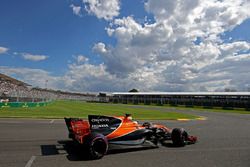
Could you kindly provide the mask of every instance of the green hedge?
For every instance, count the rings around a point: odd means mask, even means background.
[[[46,106],[50,103],[48,102],[10,102],[6,103],[0,103],[0,108],[11,107],[35,107]]]

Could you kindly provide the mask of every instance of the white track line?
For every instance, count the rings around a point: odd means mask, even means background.
[[[50,122],[51,124],[54,123],[55,120],[53,118]]]
[[[32,156],[25,166],[26,167],[31,167],[33,162],[34,162],[34,161],[36,157],[37,156]]]

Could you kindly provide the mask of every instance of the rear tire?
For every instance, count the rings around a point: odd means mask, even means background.
[[[107,152],[108,148],[108,143],[106,137],[104,135],[97,133],[91,133],[87,138],[85,143],[87,148],[88,154],[90,159],[99,159],[103,157]]]
[[[186,131],[182,128],[176,128],[172,130],[171,137],[172,141],[174,146],[178,147],[182,147],[186,145],[186,141],[188,137],[188,135]]]

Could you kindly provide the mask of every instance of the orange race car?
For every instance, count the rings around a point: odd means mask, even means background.
[[[98,159],[103,157],[107,152],[109,144],[130,145],[141,145],[147,141],[151,143],[156,146],[161,143],[167,140],[172,140],[174,146],[181,147],[179,146],[184,146],[189,143],[194,143],[197,141],[197,137],[189,136],[187,132],[182,128],[178,128],[170,129],[164,125],[154,124],[147,122],[141,125],[137,121],[133,121],[130,114],[126,114],[125,116],[114,116],[92,115],[88,115],[88,121],[76,118],[64,118],[69,131],[69,138],[71,138],[85,147],[91,159]]]

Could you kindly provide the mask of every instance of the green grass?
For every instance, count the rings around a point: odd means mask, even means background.
[[[52,103],[45,107],[18,108],[0,108],[0,117],[6,117],[10,118],[12,117],[19,118],[17,117],[26,118],[53,118],[74,117],[87,118],[88,114],[113,115],[117,115],[115,116],[123,115],[126,113],[132,114],[133,118],[138,119],[150,120],[157,119],[157,120],[164,119],[172,120],[181,119],[195,119],[199,117],[197,116],[169,111],[160,111],[153,107],[149,106],[145,108],[134,108],[129,105],[123,104],[112,105],[112,104],[95,103],[91,103],[72,101],[57,101]]]

